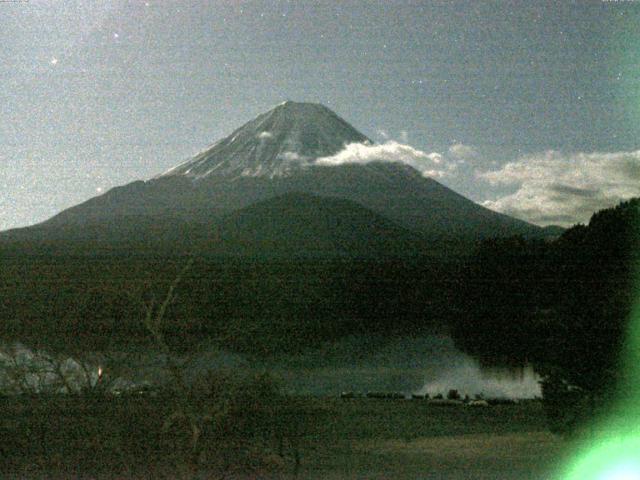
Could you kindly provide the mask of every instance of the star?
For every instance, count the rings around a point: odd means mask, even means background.
[[[119,38],[119,34],[115,32],[113,34],[113,38],[116,39],[118,39]]]
[[[50,60],[50,64],[55,66],[58,63],[58,59],[56,57],[52,57]]]

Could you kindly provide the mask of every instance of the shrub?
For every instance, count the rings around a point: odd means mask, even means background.
[[[448,391],[447,398],[449,400],[461,400],[461,396],[457,389],[451,389]]]

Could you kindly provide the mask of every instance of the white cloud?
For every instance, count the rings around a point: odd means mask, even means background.
[[[587,222],[594,211],[616,205],[621,201],[640,195],[640,150],[629,152],[599,153],[581,153],[565,154],[555,151],[526,156],[505,165],[498,170],[481,173],[477,176],[495,186],[504,186],[515,187],[515,191],[493,200],[482,202],[486,207],[539,224],[558,224],[568,226],[578,222]]]
[[[303,162],[307,160],[307,158],[302,156],[297,153],[293,151],[286,151],[279,154],[278,158],[288,161],[293,162]]]
[[[262,131],[258,136],[259,139],[264,140],[269,139],[273,137],[273,134],[270,132],[266,131]]]
[[[458,143],[453,145],[449,147],[448,152],[451,156],[461,160],[466,160],[473,157],[477,156],[476,150],[471,146]]]
[[[436,152],[433,152],[429,154],[428,153],[427,157],[436,164],[438,164],[442,163],[444,157],[440,154]]]
[[[388,141],[383,144],[375,145],[370,145],[362,143],[354,143],[346,145],[344,149],[333,156],[318,158],[314,164],[322,166],[334,166],[346,164],[365,164],[373,162],[396,162],[406,164],[418,170],[424,175],[439,178],[449,174],[456,166],[445,163],[443,156],[437,152],[427,153],[407,145],[392,141]]]

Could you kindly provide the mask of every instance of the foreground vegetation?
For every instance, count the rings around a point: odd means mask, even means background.
[[[167,427],[166,422],[175,400],[165,394],[112,397],[103,395],[11,397],[0,398],[1,477],[7,478],[197,478],[390,478],[460,478],[464,471],[476,478],[538,478],[554,464],[562,448],[561,441],[545,432],[545,419],[541,404],[535,401],[484,408],[429,406],[426,401],[292,397],[266,397],[264,393],[236,390],[226,403],[224,414],[204,424],[196,456],[192,453],[191,433],[178,424]],[[207,396],[201,398],[201,412],[222,402]]]

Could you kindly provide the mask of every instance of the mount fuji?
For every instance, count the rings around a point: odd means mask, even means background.
[[[447,249],[448,244],[472,243],[483,238],[515,235],[544,236],[544,229],[482,207],[408,165],[384,159],[335,165],[327,162],[351,146],[373,146],[373,142],[328,108],[319,104],[286,102],[253,119],[193,158],[151,179],[121,186],[64,211],[39,225],[1,233],[0,240],[35,249],[72,245],[84,252],[126,249],[177,252],[201,251],[217,254],[314,255],[318,254],[363,255],[428,253],[432,249]]]

